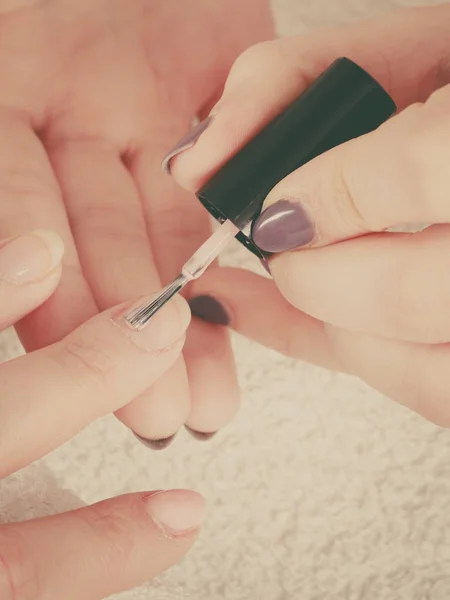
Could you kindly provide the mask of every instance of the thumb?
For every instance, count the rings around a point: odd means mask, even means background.
[[[272,253],[279,253],[302,247],[324,246],[350,238],[403,225],[419,226],[425,223],[449,223],[450,209],[448,202],[448,190],[450,182],[446,161],[450,148],[448,134],[449,120],[447,107],[450,99],[450,84],[432,94],[425,103],[412,105],[373,132],[342,145],[318,157],[290,174],[269,193],[261,214],[254,224],[253,239],[262,250]]]
[[[71,512],[40,519],[0,526],[0,599],[5,600],[19,600],[43,598],[47,600],[99,600],[150,580],[181,560],[193,544],[204,516],[204,500],[196,493],[185,490],[172,491],[122,496]]]

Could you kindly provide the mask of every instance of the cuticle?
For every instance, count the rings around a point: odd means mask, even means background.
[[[136,343],[134,339],[135,335],[139,335],[141,332],[135,329],[123,318],[118,318],[111,315],[108,319],[123,335],[133,347],[153,357],[158,357],[174,350],[179,344],[183,348],[186,338],[186,331],[174,341],[171,345],[155,350],[150,350]],[[123,313],[120,311],[119,315]],[[126,328],[123,327],[124,324]]]

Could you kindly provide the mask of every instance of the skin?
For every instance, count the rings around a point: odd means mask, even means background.
[[[143,437],[158,439],[172,435],[184,422],[201,431],[217,430],[230,420],[239,402],[227,332],[195,323],[189,333],[191,349],[182,356],[190,315],[186,302],[180,299],[169,304],[141,334],[132,332],[121,317],[138,298],[155,292],[176,273],[182,263],[209,234],[209,220],[191,195],[179,190],[159,168],[164,154],[190,127],[193,118],[205,114],[220,95],[227,72],[237,55],[254,42],[272,37],[272,24],[266,0],[230,0],[227,4],[198,0],[136,0],[0,0],[0,209],[0,330],[14,323],[29,354],[0,366],[0,476],[6,476],[64,443],[93,420],[111,411]],[[50,518],[0,526],[0,595],[2,599],[97,600],[146,582],[180,560],[192,546],[203,517],[203,501],[197,494],[184,490],[134,494]],[[50,229],[58,233],[66,250],[54,264],[44,257],[42,242],[17,259],[11,242],[32,229]],[[10,282],[11,269],[30,277],[32,263],[41,270],[25,283]],[[227,381],[218,394],[216,379]],[[209,344],[198,348],[198,335]],[[212,356],[207,345],[217,348]]]
[[[189,307],[183,299],[177,299],[166,306],[143,332],[136,333],[124,322],[123,313],[131,307],[128,303],[97,315],[59,341],[45,348],[0,365],[0,478],[5,476],[32,462],[69,439],[96,418],[120,408],[151,385],[180,357],[190,319]],[[30,521],[0,525],[0,597],[4,600],[78,600],[97,600],[147,581],[180,560],[192,546],[203,517],[203,500],[194,492],[176,490],[161,493],[145,492],[116,498],[72,512]],[[57,260],[50,261],[50,248],[38,234],[28,234],[25,245],[17,245],[17,239],[0,242],[0,330],[33,311],[54,293],[62,274],[62,243],[54,234],[51,239]]]
[[[249,45],[272,36],[272,24],[267,0],[231,0],[227,2],[160,0],[51,0],[1,1],[0,6],[0,181],[0,238],[9,238],[40,227],[58,231],[66,247],[61,283],[52,298],[17,326],[26,349],[32,351],[58,341],[100,311],[139,296],[155,293],[176,274],[183,262],[209,236],[209,218],[194,196],[179,189],[159,167],[166,151],[190,128],[193,118],[208,111],[220,95],[227,72],[237,56]],[[238,391],[227,331],[194,322],[184,354],[165,375],[116,413],[125,424],[145,438],[158,439],[172,436],[185,423],[195,430],[213,433],[228,423],[238,407]],[[200,351],[199,339],[209,342]],[[224,382],[219,392],[215,383],[219,379]]]
[[[449,380],[450,340],[449,299],[450,214],[448,200],[450,177],[447,163],[450,147],[448,107],[450,103],[449,40],[450,4],[435,7],[400,11],[382,18],[332,30],[255,46],[239,58],[232,70],[223,95],[215,109],[214,121],[195,146],[173,159],[172,172],[177,181],[190,191],[200,185],[266,122],[291,101],[338,56],[347,56],[369,71],[390,92],[399,107],[399,113],[373,133],[345,144],[315,159],[279,183],[266,198],[265,209],[285,197],[302,204],[318,232],[312,245],[275,256],[270,263],[273,281],[234,270],[211,271],[193,287],[192,294],[214,296],[228,310],[234,329],[285,354],[358,376],[373,387],[441,425],[450,426]],[[416,226],[425,223],[434,224],[419,234],[385,233],[386,229],[405,224]],[[253,298],[266,298],[255,312]]]

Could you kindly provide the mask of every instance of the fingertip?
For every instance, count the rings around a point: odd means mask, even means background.
[[[206,510],[206,504],[204,498],[199,494],[193,491],[180,489],[154,493],[144,498],[147,513],[155,524],[165,537],[174,538],[184,537],[198,530],[201,526],[205,518]]]
[[[205,321],[214,324],[224,326],[230,326],[231,319],[228,309],[217,299],[211,295],[203,294],[190,298],[189,305],[192,312],[192,315]]]
[[[64,252],[64,244],[60,237],[52,231],[38,230],[5,241],[0,244],[0,280],[14,286],[26,286],[30,284],[38,284],[50,275],[60,265]]]
[[[48,271],[50,272],[60,265],[64,256],[65,248],[62,238],[55,232],[51,230],[39,229],[31,233],[40,239],[44,244],[49,255]]]
[[[283,198],[274,201],[265,203],[261,214],[255,222],[252,231],[252,239],[258,247],[265,252],[276,254],[304,247],[310,247],[316,243],[318,238],[317,228],[310,215],[304,202],[294,199]]]
[[[148,351],[154,352],[173,348],[179,341],[184,340],[186,331],[191,321],[191,314],[188,303],[179,295],[174,297],[155,313],[145,322],[144,316],[159,295],[143,298],[138,302],[122,307],[113,314],[113,320],[126,331],[129,337],[138,345]]]
[[[183,331],[187,330],[190,324],[192,317],[191,311],[188,302],[180,295],[176,295],[172,301],[178,312],[180,321],[180,326]]]
[[[222,124],[217,125],[217,115],[211,114],[195,128],[200,132],[195,140],[188,143],[183,142],[193,133],[188,134],[177,144],[178,150],[172,150],[164,159],[162,165],[164,171],[170,174],[181,187],[195,193],[199,190],[221,165],[226,154],[223,149],[224,137]],[[229,130],[225,136],[225,143],[229,134]]]
[[[255,111],[255,100],[259,93],[251,90],[243,90],[241,94],[233,94],[222,98],[207,119],[208,125],[195,142],[170,158],[170,173],[180,186],[194,193],[200,189],[236,154],[259,132],[267,121],[270,110],[263,104]]]
[[[212,122],[213,116],[210,115],[192,128],[186,135],[182,137],[166,155],[163,160],[161,165],[163,172],[171,175],[175,159],[195,146],[203,134]]]
[[[159,452],[165,450],[170,447],[175,440],[176,434],[166,438],[158,439],[151,439],[143,437],[139,435],[134,431],[133,434],[139,442],[147,448],[151,449],[151,450]]]
[[[228,425],[233,419],[240,405],[240,396],[233,355],[227,328],[209,323],[202,319],[195,319],[188,333],[184,351],[189,377],[192,400],[191,410],[188,418],[185,423],[190,429],[199,432],[211,433],[219,431]]]

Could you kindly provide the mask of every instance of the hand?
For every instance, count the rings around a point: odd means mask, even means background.
[[[0,366],[0,478],[5,476],[31,462],[69,439],[95,418],[118,409],[146,389],[174,363],[180,355],[189,321],[189,310],[185,301],[178,298],[159,313],[144,332],[137,333],[126,324],[122,317],[128,306],[122,306],[97,316],[55,344]],[[192,492],[179,490],[169,492],[132,494],[69,513],[31,521],[0,526],[0,596],[2,600],[32,600],[44,597],[48,600],[96,600],[147,581],[181,559],[191,546],[203,516],[203,499]],[[0,243],[0,329],[11,325],[45,301],[55,289],[61,276],[62,240],[51,232],[40,231]]]
[[[102,310],[141,295],[152,294],[175,275],[185,260],[209,235],[209,216],[194,197],[178,189],[159,167],[163,156],[180,135],[189,129],[193,118],[207,111],[221,93],[223,81],[235,57],[251,43],[273,36],[267,0],[228,0],[222,3],[205,0],[60,0],[56,2],[24,0],[0,1],[0,140],[0,237],[15,236],[35,228],[51,228],[61,235],[67,248],[61,284],[52,298],[17,327],[27,351],[50,345]],[[116,414],[153,447],[164,447],[184,423],[202,434],[213,434],[231,419],[238,405],[238,389],[226,330],[193,322],[183,362],[181,356],[169,373]]]
[[[191,294],[211,296],[225,308],[235,329],[288,355],[357,375],[374,387],[442,426],[450,426],[450,405],[448,401],[450,352],[450,261],[450,172],[447,165],[450,148],[449,122],[450,4],[436,7],[399,12],[390,17],[317,34],[260,45],[245,53],[235,64],[212,123],[194,147],[171,160],[173,176],[188,189],[195,190],[251,136],[339,56],[347,56],[368,70],[393,96],[402,111],[375,132],[330,151],[290,175],[272,190],[254,230],[254,241],[265,250],[278,253],[269,264],[279,293],[271,281],[234,270],[211,272],[195,285]],[[419,234],[388,233],[384,230],[406,224],[415,226],[425,223],[435,224]],[[254,311],[254,298],[264,299]]]

